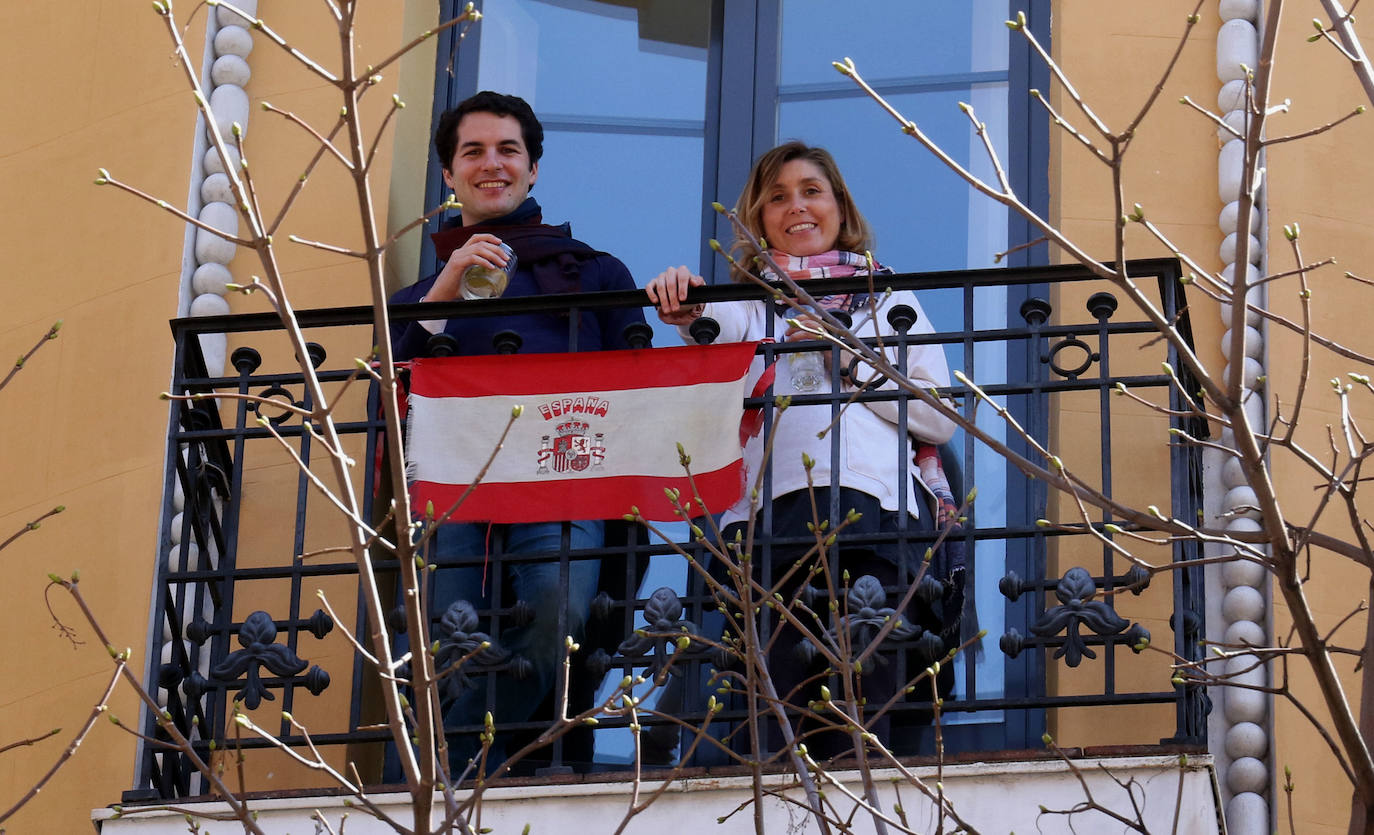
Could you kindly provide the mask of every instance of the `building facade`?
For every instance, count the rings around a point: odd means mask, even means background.
[[[482,19],[455,48],[450,31],[383,73],[367,115],[380,122],[393,92],[407,103],[376,153],[373,200],[393,230],[442,200],[430,137],[434,115],[479,88],[527,97],[549,131],[536,195],[554,220],[570,219],[578,236],[623,258],[639,282],[680,262],[723,284],[726,270],[702,241],[730,236],[709,203],[732,204],[753,157],[792,137],[831,147],[878,235],[878,258],[901,271],[1035,270],[1070,258],[1043,243],[995,257],[1039,236],[1010,210],[971,191],[830,64],[848,55],[875,88],[980,178],[997,176],[958,102],[984,120],[1016,193],[1096,259],[1114,259],[1111,173],[1051,120],[1050,109],[1087,131],[1068,96],[1015,30],[1016,4],[876,2],[845,9],[801,0],[706,0],[690,3],[486,0]],[[132,646],[132,665],[152,676],[178,652],[148,612],[164,611],[157,572],[192,551],[173,523],[187,503],[165,476],[175,469],[162,393],[178,364],[166,320],[264,311],[261,301],[226,291],[258,270],[251,257],[116,189],[90,186],[99,168],[218,227],[233,220],[219,157],[210,150],[161,19],[146,9],[109,1],[87,9],[16,9],[7,32],[12,126],[0,161],[14,269],[0,331],[11,355],[24,353],[57,318],[64,327],[0,393],[0,458],[11,477],[0,491],[0,531],[17,530],[56,504],[67,508],[3,550],[13,580],[4,633],[18,638],[0,698],[0,746],[62,725],[58,737],[0,755],[1,807],[33,785],[96,702],[111,672],[108,658],[46,575],[80,570],[81,588],[114,644]],[[1016,721],[990,707],[954,721],[950,738],[968,760],[1037,748],[1041,735],[1100,756],[1120,745],[1141,757],[1175,754],[1186,703],[1054,705],[1053,698],[1171,691],[1168,658],[1108,642],[1106,656],[1069,669],[1040,646],[1018,656],[996,640],[1054,607],[1050,585],[1016,600],[998,582],[1019,566],[1017,546],[978,543],[975,598],[987,639],[982,660],[961,665],[954,699],[1041,699],[1041,708]],[[1205,271],[1235,275],[1238,161],[1226,131],[1177,100],[1184,96],[1224,116],[1235,111],[1263,29],[1260,2],[1208,1],[1126,162],[1125,206],[1135,205]],[[1293,269],[1283,226],[1300,223],[1306,258],[1338,258],[1315,282],[1314,326],[1356,352],[1365,351],[1358,283],[1338,279],[1338,268],[1359,274],[1371,258],[1362,119],[1305,140],[1271,147],[1247,260],[1265,275]],[[1214,768],[1230,832],[1267,832],[1288,813],[1283,769],[1294,772],[1293,814],[1300,832],[1340,831],[1347,819],[1349,784],[1297,708],[1254,691],[1210,689],[1206,724],[1184,748]],[[338,107],[326,82],[227,10],[201,10],[186,26],[187,49],[224,124],[240,124],[254,181],[267,204],[284,201],[317,142],[261,102],[325,125]],[[1097,115],[1115,130],[1129,123],[1172,58],[1193,3],[1099,5],[1070,0],[1029,3],[1028,23]],[[1168,503],[1183,478],[1161,441],[1169,426],[1155,414],[1114,411],[1107,431],[1097,391],[1046,393],[1045,437],[1081,470],[1117,475],[1116,497],[1140,505]],[[142,786],[149,752],[130,734],[102,720],[51,785],[12,821],[13,830],[83,831],[91,812]],[[330,547],[325,507],[301,506],[302,527],[278,526],[272,514],[301,490],[289,457],[261,455],[239,473],[237,563],[270,571],[276,557]],[[1308,12],[1288,9],[1280,30],[1275,98],[1293,100],[1270,134],[1295,133],[1338,119],[1364,100],[1357,79],[1325,43],[1306,44]],[[1216,566],[1198,574],[1199,620],[1210,640],[1281,640],[1288,626],[1263,574]],[[1041,494],[970,440],[965,465],[979,489],[978,526],[1007,529],[1074,516],[1070,503]],[[298,310],[367,304],[366,271],[345,256],[304,246],[280,249]],[[966,291],[960,277],[921,295],[931,319],[950,330],[1004,331],[1024,327],[1022,285]],[[309,241],[337,241],[357,232],[350,180],[322,165],[296,200],[288,232]],[[1243,358],[1260,421],[1303,371],[1301,339],[1258,321]],[[362,9],[358,48],[375,61],[455,9],[445,0]],[[304,52],[334,57],[334,24],[326,10],[266,1],[239,5]],[[302,718],[348,713],[353,652],[336,631],[309,642],[311,665],[335,671],[331,686],[288,707]],[[1246,531],[1244,486],[1222,453],[1205,452],[1195,466],[1203,511],[1220,526]],[[1117,613],[1166,644],[1183,631],[1178,581],[1162,576],[1140,596],[1114,598]],[[196,339],[210,375],[234,375],[236,350],[251,345],[265,358],[260,374],[285,372],[292,360],[279,336],[230,331]],[[1307,593],[1332,626],[1363,598],[1369,579],[1338,561],[1317,562]],[[1185,298],[1196,353],[1209,369],[1230,362],[1219,305],[1191,288]],[[240,626],[255,609],[304,623],[299,588],[243,582],[229,619]],[[432,247],[413,231],[386,262],[389,287],[406,285],[435,267]],[[1087,562],[1094,574],[1123,573],[1093,545],[1045,546],[1046,583]],[[978,348],[946,347],[951,367],[978,367],[977,381],[1015,382],[1005,346]],[[318,785],[287,761],[253,759],[252,789],[285,792]],[[1053,284],[1051,325],[1077,318],[1101,285]],[[321,324],[318,340],[334,358],[366,353],[361,329]],[[1128,339],[1112,356],[1121,375],[1156,374],[1156,356]],[[1304,509],[1315,503],[1302,473],[1275,465],[1285,504]],[[1317,448],[1340,409],[1313,397],[1303,434]],[[1133,224],[1126,235],[1126,258],[1171,258],[1171,251]],[[1263,304],[1294,322],[1305,314],[1291,284],[1272,284]],[[978,805],[1012,766],[965,766]],[[1312,380],[1323,381],[1359,368],[1341,356],[1314,359]],[[136,728],[141,707],[118,689],[107,712]],[[355,580],[337,576],[317,581],[335,598],[349,598]],[[49,626],[48,604],[85,644],[75,645]],[[1313,684],[1292,664],[1291,687],[1310,700]],[[1263,686],[1283,673],[1259,667],[1245,681]],[[55,38],[79,41],[78,50],[51,50]],[[1345,664],[1349,694],[1359,694],[1358,675]]]

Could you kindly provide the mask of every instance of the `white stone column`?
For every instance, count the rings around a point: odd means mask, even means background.
[[[1228,830],[1233,835],[1267,835],[1270,831],[1272,768],[1269,739],[1271,700],[1267,694],[1247,689],[1223,687],[1212,690],[1220,711],[1224,733],[1219,754]],[[1260,276],[1265,252],[1260,235],[1263,200],[1257,200],[1246,229],[1238,228],[1238,199],[1242,185],[1243,142],[1219,127],[1218,193],[1223,204],[1218,223],[1224,237],[1219,255],[1226,266],[1222,275],[1234,285],[1252,282]],[[1217,37],[1216,64],[1221,87],[1217,107],[1227,126],[1243,133],[1247,126],[1245,103],[1245,66],[1253,71],[1258,64],[1260,0],[1219,0],[1218,11],[1223,22]],[[1227,643],[1262,646],[1270,643],[1265,626],[1269,621],[1268,573],[1256,563],[1238,561],[1224,565],[1218,574],[1224,591],[1220,607],[1224,631],[1220,638]],[[1228,375],[1232,363],[1242,362],[1247,411],[1252,426],[1264,426],[1265,408],[1263,385],[1265,352],[1258,313],[1248,314],[1243,334],[1224,333],[1221,349]],[[1223,494],[1218,521],[1233,531],[1258,531],[1256,497],[1236,459],[1230,457],[1211,477],[1206,489]],[[1238,685],[1268,685],[1268,668],[1257,664],[1254,656],[1239,656],[1228,661],[1225,670]],[[1248,264],[1235,263],[1238,239],[1241,234],[1248,236]],[[1222,444],[1232,447],[1235,439],[1229,431],[1223,431]],[[1222,305],[1222,316],[1229,327],[1230,305]],[[1251,292],[1249,302],[1256,303],[1263,295]]]
[[[212,62],[203,83],[221,135],[228,141],[235,123],[247,135],[251,101],[245,88],[252,77],[248,60],[254,45],[252,34],[240,16],[222,7],[208,17],[206,60]],[[223,238],[198,228],[186,263],[194,267],[185,285],[189,302],[185,313],[193,317],[230,313],[226,285],[232,280],[228,265],[235,256],[237,247]],[[239,219],[224,162],[215,149],[203,140],[196,143],[198,149],[204,148],[192,170],[193,188],[198,184],[200,203],[198,219],[229,234],[238,235]],[[223,333],[199,337],[208,372],[213,376],[224,372],[228,339]],[[249,15],[256,15],[258,0],[235,0],[236,7]],[[227,149],[229,166],[236,167],[241,163],[233,147]],[[208,127],[202,118],[197,121],[197,130],[208,137]]]

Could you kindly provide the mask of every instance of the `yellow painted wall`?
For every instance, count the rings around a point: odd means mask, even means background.
[[[5,670],[0,677],[0,746],[61,727],[57,738],[0,754],[0,811],[9,808],[55,760],[95,704],[113,669],[109,657],[62,593],[49,593],[53,608],[84,642],[75,647],[51,628],[44,597],[47,573],[80,570],[81,588],[115,645],[133,647],[133,666],[142,676],[161,499],[168,406],[157,395],[168,387],[173,347],[166,321],[176,314],[185,225],[126,194],[92,185],[98,167],[175,206],[186,206],[196,113],[163,23],[146,1],[107,0],[81,3],[9,4],[0,13],[0,67],[11,81],[1,99],[5,128],[0,134],[0,227],[5,230],[4,304],[0,304],[0,357],[26,352],[55,319],[65,321],[59,338],[45,346],[0,397],[0,540],[57,503],[68,509],[2,552],[7,591],[0,613],[0,634],[6,635]],[[340,106],[321,82],[259,34],[252,54],[247,155],[263,202],[276,206],[314,148],[310,136],[257,108],[262,99],[328,125]],[[132,785],[136,746],[132,736],[101,718],[77,754],[39,798],[6,824],[12,832],[89,832],[89,809],[116,801]],[[285,243],[281,257],[298,307],[366,303],[365,273],[350,259]],[[352,202],[352,184],[327,163],[312,177],[283,233],[356,246],[357,217],[341,210]],[[339,55],[326,5],[263,0],[257,13],[286,38],[334,68]],[[401,45],[403,13],[433,22],[437,14],[434,0],[364,5],[361,46],[366,61],[378,61]],[[379,146],[373,195],[379,220],[386,222],[393,163],[389,140]],[[401,66],[394,66],[370,96],[365,112],[374,122],[390,101]],[[206,10],[203,6],[184,29],[197,74],[203,56]],[[371,336],[356,333],[328,345],[333,356],[366,354]],[[125,688],[113,698],[110,712],[133,725],[139,710]],[[405,129],[427,131],[430,102],[419,99],[406,114]],[[240,281],[262,272],[242,252],[231,266]],[[235,298],[234,311],[264,311],[261,300]],[[348,652],[336,633],[319,657]],[[421,152],[412,163],[422,181],[426,159]],[[182,1],[175,10],[184,17],[198,4]]]
[[[178,205],[184,202],[192,160],[193,107],[170,54],[165,28],[144,2],[111,1],[83,4],[20,4],[0,12],[0,66],[10,80],[3,101],[7,130],[0,133],[0,220],[6,232],[5,304],[0,305],[0,357],[20,355],[59,317],[65,328],[0,395],[0,538],[57,503],[69,509],[2,553],[9,591],[0,619],[0,635],[19,636],[0,681],[0,745],[61,725],[58,739],[0,754],[0,809],[8,806],[46,769],[94,703],[112,667],[84,625],[76,649],[49,628],[43,593],[47,573],[81,569],[82,587],[117,646],[131,646],[141,672],[159,512],[167,411],[155,395],[166,387],[172,355],[165,321],[176,312],[183,226],[128,196],[90,186],[98,166]],[[1184,93],[1209,106],[1215,103],[1215,8],[1208,2],[1192,40],[1131,151],[1125,196],[1208,268],[1217,269],[1216,128],[1176,103]],[[1099,114],[1113,127],[1123,126],[1149,93],[1194,4],[1175,0],[1150,4],[1063,0],[1054,4],[1054,53]],[[1374,123],[1357,122],[1310,145],[1273,151],[1270,162],[1272,226],[1299,220],[1311,258],[1332,254],[1357,272],[1372,273],[1369,194],[1373,163],[1344,149],[1369,147]],[[84,832],[88,808],[113,801],[132,783],[132,738],[102,720],[71,764],[37,802],[11,822],[11,831]],[[1107,259],[1114,218],[1104,169],[1057,132],[1051,142],[1052,218],[1094,254]],[[1306,22],[1290,20],[1278,95],[1296,99],[1291,123],[1302,128],[1334,117],[1362,100],[1341,66],[1301,42]],[[1348,791],[1299,718],[1283,707],[1277,712],[1279,762],[1298,768],[1298,810],[1304,833],[1342,824]],[[322,84],[260,38],[251,59],[250,96],[326,122],[338,106],[320,95]],[[359,266],[341,256],[284,245],[282,259],[300,307],[364,303]],[[249,158],[265,201],[275,204],[312,150],[309,137],[255,109],[250,121]],[[286,230],[310,238],[351,245],[358,223],[344,212],[352,185],[323,169],[311,182]],[[383,142],[373,197],[393,228],[418,211],[425,156],[394,159]],[[1316,307],[1322,327],[1354,335],[1355,347],[1374,352],[1361,319],[1366,288],[1352,285],[1324,272]],[[399,75],[410,106],[400,126],[403,147],[428,148],[427,76],[432,56],[390,75],[370,101],[374,117]],[[323,5],[264,0],[259,12],[283,34],[334,62]],[[375,3],[364,25],[364,49],[379,56],[399,45],[403,26],[434,17],[434,0],[412,0],[402,12]],[[1361,574],[1332,572],[1313,585],[1323,615],[1339,615],[1366,593]],[[1055,716],[1054,733],[1067,745],[1115,742],[1099,713]],[[1208,304],[1195,300],[1194,328],[1204,363],[1219,365],[1220,322]],[[264,466],[249,475],[260,487],[253,500],[267,502],[295,485],[288,468]],[[1271,375],[1280,388],[1292,377],[1294,344],[1270,329]],[[1128,614],[1165,636],[1168,601],[1155,595],[1131,603]],[[1059,441],[1073,437],[1091,410],[1069,403],[1055,423]],[[365,336],[331,336],[331,356],[361,355],[367,348]],[[1127,257],[1164,255],[1164,249],[1132,228]],[[1294,507],[1310,499],[1309,485],[1295,474],[1280,473]],[[1121,417],[1140,437],[1157,432],[1158,421],[1125,411]],[[1139,720],[1170,734],[1173,717],[1146,710]],[[200,61],[203,17],[187,29],[193,58]],[[112,711],[132,723],[138,711],[123,691]],[[242,255],[232,266],[241,280],[256,272]],[[1292,293],[1273,297],[1276,308],[1295,314]],[[58,597],[54,608],[70,623],[76,619],[73,607]],[[1057,305],[1078,305],[1091,289],[1054,299]],[[1345,363],[1321,365],[1317,380],[1344,372]],[[235,311],[262,310],[260,301],[235,299]],[[391,277],[413,275],[413,251]],[[1320,419],[1330,416],[1330,399],[1309,406]],[[1067,675],[1055,685],[1070,691],[1080,683]],[[1092,468],[1094,460],[1079,456],[1069,466]],[[388,204],[388,176],[400,198]],[[1075,113],[1060,93],[1054,106]],[[1060,553],[1064,568],[1078,555]]]
[[[1333,256],[1341,263],[1314,275],[1313,327],[1369,356],[1374,350],[1367,319],[1369,288],[1340,277],[1345,268],[1368,278],[1374,258],[1373,211],[1368,200],[1374,169],[1367,153],[1374,125],[1365,117],[1310,141],[1274,147],[1268,153],[1268,262],[1270,274],[1294,268],[1294,256],[1281,231],[1284,224],[1300,222],[1306,262]],[[1216,129],[1176,101],[1185,94],[1210,109],[1216,106],[1215,44],[1218,24],[1216,3],[1206,2],[1194,36],[1142,133],[1128,168],[1125,206],[1138,202],[1180,248],[1195,255],[1205,269],[1220,269],[1217,216],[1223,205],[1216,192]],[[1082,93],[1114,128],[1122,124],[1138,105],[1166,63],[1193,3],[1104,4],[1081,0],[1054,3],[1054,51]],[[1292,98],[1292,111],[1270,121],[1270,137],[1308,130],[1335,119],[1361,104],[1371,106],[1344,62],[1325,44],[1305,44],[1315,9],[1289,9],[1280,34],[1274,99]],[[1274,709],[1275,769],[1292,766],[1295,774],[1294,816],[1298,832],[1344,832],[1351,789],[1332,757],[1297,710],[1280,701]],[[1106,173],[1061,133],[1052,141],[1051,186],[1054,218],[1093,255],[1108,258],[1113,214]],[[1370,595],[1368,572],[1318,554],[1307,591],[1321,622],[1332,625]],[[1300,438],[1311,449],[1327,450],[1326,425],[1337,421],[1337,406],[1326,380],[1360,368],[1352,361],[1325,356],[1314,364]],[[1302,350],[1300,338],[1277,327],[1266,328],[1269,403],[1277,396],[1291,408]],[[1274,473],[1286,511],[1299,522],[1313,505],[1315,477],[1279,454]],[[1224,328],[1215,305],[1193,292],[1190,299],[1198,351],[1205,366],[1220,368],[1219,340]],[[1294,280],[1272,285],[1270,308],[1296,321],[1302,315]],[[1060,716],[1058,732],[1084,744],[1101,738],[1090,730],[1099,716]],[[1290,665],[1295,693],[1322,716],[1312,684],[1300,662]],[[1167,254],[1133,226],[1129,231],[1127,257]],[[1359,699],[1353,659],[1338,662],[1352,700]],[[1287,635],[1287,614],[1280,602],[1275,611],[1272,635]],[[1062,93],[1054,102],[1080,128],[1084,121]],[[1364,621],[1358,617],[1341,635],[1358,647]],[[1061,413],[1058,424],[1062,441],[1075,416]],[[1356,398],[1354,412],[1369,416],[1368,398]],[[1284,820],[1288,809],[1282,797],[1269,799]],[[1349,534],[1337,523],[1331,532]],[[1220,711],[1222,694],[1212,696]]]
[[[61,726],[58,738],[0,755],[0,804],[7,808],[49,767],[96,703],[113,669],[109,659],[69,601],[53,594],[54,609],[77,630],[84,645],[74,648],[50,628],[43,595],[47,572],[82,571],[82,587],[115,642],[135,648],[135,663],[142,669],[161,488],[167,409],[156,397],[168,379],[172,351],[165,320],[175,312],[182,243],[182,227],[93,182],[98,165],[135,179],[144,189],[184,202],[191,151],[186,98],[168,59],[169,43],[148,3],[7,5],[0,28],[0,63],[11,83],[3,96],[6,130],[0,133],[0,221],[6,240],[5,304],[0,305],[0,356],[13,357],[29,347],[54,319],[66,321],[61,332],[0,395],[0,529],[6,536],[52,505],[65,504],[68,510],[2,553],[7,587],[0,625],[6,640],[6,670],[0,677],[0,737],[7,743]],[[89,807],[107,803],[132,784],[133,744],[129,736],[101,719],[77,757],[36,802],[9,823],[11,831],[85,832]],[[138,712],[127,690],[112,702],[112,713],[134,722]]]
[[[1347,270],[1366,278],[1374,274],[1374,208],[1368,199],[1374,184],[1374,163],[1367,150],[1374,145],[1374,121],[1367,114],[1311,140],[1276,146],[1269,151],[1269,272],[1291,271],[1297,262],[1281,230],[1285,224],[1299,223],[1303,259],[1310,263],[1333,256],[1338,262],[1313,274],[1312,328],[1367,356],[1374,355],[1374,333],[1368,324],[1374,288],[1342,277]],[[1304,43],[1312,28],[1308,15],[1292,8],[1286,18],[1277,58],[1276,99],[1292,98],[1291,112],[1273,119],[1270,136],[1297,133],[1333,121],[1359,106],[1373,107],[1344,61],[1328,45]],[[1345,833],[1351,792],[1325,746],[1295,708],[1282,701],[1276,705],[1275,766],[1281,782],[1285,765],[1294,771],[1293,807],[1300,833]],[[1370,571],[1320,551],[1314,557],[1306,594],[1324,631],[1371,597]],[[1327,381],[1354,371],[1369,374],[1369,366],[1316,351],[1299,441],[1329,461],[1327,426],[1340,426],[1339,405]],[[1272,324],[1267,330],[1271,401],[1278,394],[1290,414],[1302,350],[1300,337]],[[1286,512],[1303,521],[1314,505],[1316,477],[1286,456],[1275,456],[1275,482],[1282,486]],[[1295,279],[1274,284],[1269,293],[1269,308],[1296,322],[1303,317]],[[1294,692],[1320,716],[1326,716],[1303,663],[1290,664]],[[1352,703],[1360,697],[1354,657],[1344,655],[1335,662]],[[1355,418],[1369,431],[1374,405],[1369,393],[1354,391],[1350,402]],[[1337,644],[1359,647],[1362,642],[1365,619],[1357,616],[1334,637]],[[1328,511],[1327,532],[1351,538],[1344,510]],[[1286,606],[1275,600],[1274,634],[1287,635],[1289,623]]]
[[[1219,21],[1210,7],[1194,29],[1176,67],[1124,156],[1122,196],[1125,212],[1136,202],[1177,246],[1198,254],[1209,269],[1219,269],[1216,179],[1216,127],[1177,103],[1184,94],[1206,104],[1216,99],[1215,42]],[[1112,132],[1123,133],[1150,97],[1183,33],[1192,2],[1098,4],[1085,0],[1053,3],[1052,34],[1053,54],[1085,102]],[[1051,220],[1088,255],[1103,261],[1116,259],[1112,237],[1119,212],[1114,202],[1111,171],[1065,131],[1052,128],[1050,171]],[[1166,419],[1122,398],[1112,398],[1112,453],[1115,464],[1114,495],[1132,505],[1169,507]],[[1172,736],[1176,728],[1172,706],[1128,708],[1084,708],[1051,712],[1048,729],[1062,745],[1081,746],[1138,743]],[[1052,442],[1070,470],[1100,485],[1097,445],[1101,411],[1095,396],[1060,397],[1053,419]],[[1114,603],[1122,616],[1149,629],[1156,649],[1171,650],[1171,577],[1161,573],[1141,596],[1120,595]],[[1117,658],[1118,689],[1154,691],[1169,689],[1169,658],[1158,651],[1135,656],[1122,649]],[[1102,692],[1104,667],[1101,657],[1072,670],[1057,662],[1049,667],[1052,693]],[[1051,544],[1051,573],[1055,576],[1078,564],[1100,575],[1103,549],[1088,542]],[[1112,373],[1158,374],[1160,351],[1123,345],[1112,347]],[[1053,299],[1056,309],[1081,311],[1088,294],[1108,290],[1120,300],[1119,317],[1138,317],[1124,293],[1101,282],[1061,289]],[[1109,156],[1112,148],[1057,83],[1050,101],[1064,120]],[[1135,224],[1127,228],[1125,258],[1168,257],[1168,249]],[[1193,313],[1193,327],[1204,362],[1216,362],[1219,332],[1214,315]],[[1121,540],[1139,558],[1157,566],[1168,562],[1168,551]],[[1051,501],[1050,518],[1076,522],[1077,512],[1069,501]],[[1128,560],[1117,556],[1113,564],[1119,575],[1131,567]],[[1052,251],[1052,260],[1070,262],[1068,253]],[[1151,299],[1157,298],[1151,279],[1143,285]]]

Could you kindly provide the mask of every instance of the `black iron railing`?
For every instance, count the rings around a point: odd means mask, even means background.
[[[367,635],[352,558],[341,549],[345,527],[293,459],[319,465],[318,442],[295,414],[222,395],[270,395],[310,408],[299,373],[271,348],[285,344],[272,316],[247,315],[173,321],[177,355],[172,391],[221,396],[172,404],[167,451],[168,469],[151,626],[150,681],[174,721],[205,756],[230,744],[261,749],[262,741],[235,732],[229,711],[234,699],[288,744],[301,744],[301,733],[279,710],[308,725],[313,744],[365,764],[366,780],[387,780],[386,745],[368,669],[343,640],[315,594],[322,587],[350,633]],[[943,673],[945,744],[955,750],[1018,750],[1037,745],[1049,712],[1096,706],[1154,706],[1171,736],[1130,740],[1144,744],[1203,741],[1207,701],[1199,689],[1170,685],[1167,663],[1137,655],[1148,642],[1192,660],[1203,632],[1203,578],[1197,566],[1154,575],[1120,558],[1101,540],[1038,523],[1047,516],[1074,521],[1073,509],[962,431],[946,449],[979,496],[959,537],[967,553],[965,611],[991,631],[979,654],[966,653]],[[1057,267],[890,276],[882,284],[918,292],[937,332],[920,335],[898,325],[897,344],[936,344],[1026,431],[1024,438],[958,383],[947,391],[964,413],[1016,452],[1043,463],[1035,444],[1057,451],[1088,480],[1125,500],[1170,505],[1174,517],[1192,520],[1201,504],[1200,456],[1195,448],[1165,445],[1168,424],[1201,434],[1206,427],[1149,414],[1114,395],[1119,383],[1149,398],[1182,406],[1160,363],[1182,368],[1148,322],[1119,308],[1115,298],[1079,268]],[[500,650],[502,632],[530,621],[530,605],[503,589],[504,567],[540,561],[557,564],[565,581],[577,559],[600,560],[600,575],[581,651],[573,657],[568,693],[573,705],[590,704],[605,682],[661,667],[673,653],[676,675],[654,704],[688,723],[699,722],[715,689],[706,679],[729,660],[691,640],[683,650],[662,634],[719,637],[722,619],[703,583],[671,546],[632,524],[611,525],[603,547],[572,550],[566,526],[560,544],[536,555],[472,554],[467,561],[487,569],[494,603],[450,615],[441,633],[445,657],[462,657],[489,637],[493,650],[473,655],[454,684],[496,697],[500,678],[528,675],[528,663]],[[304,311],[299,318],[308,338],[337,346],[332,355],[313,343],[310,356],[327,391],[343,398],[335,413],[355,461],[372,521],[387,498],[373,483],[382,429],[375,390],[356,380],[356,360],[375,341],[367,308]],[[395,318],[464,317],[644,305],[642,292],[616,292],[396,308]],[[598,728],[563,737],[538,757],[540,768],[612,769],[625,767],[628,720],[607,717]],[[194,795],[204,790],[184,757],[145,742],[130,800]],[[899,753],[928,753],[932,742],[929,690],[912,694],[892,708],[891,743]],[[869,635],[906,587],[853,580],[845,622],[829,625]],[[1163,314],[1190,336],[1176,262],[1132,263],[1138,283],[1152,288]],[[887,656],[901,682],[947,650],[949,640],[918,629],[894,632]],[[641,716],[645,763],[672,763],[685,737],[681,726]],[[911,578],[936,533],[916,528],[867,536],[902,544],[898,578]],[[234,347],[224,376],[206,374],[199,337],[226,333]],[[757,287],[703,288],[703,301],[764,298]],[[739,704],[727,700],[712,733],[725,733],[742,716]],[[797,399],[839,405],[849,392],[834,380],[831,389]],[[1163,558],[1185,563],[1200,557],[1194,544],[1178,542]],[[861,278],[815,283],[840,292],[864,289]],[[531,734],[549,725],[537,718],[498,730]],[[882,389],[859,399],[896,399],[904,412],[907,395]],[[674,533],[697,560],[706,554],[683,530]],[[774,421],[777,407],[766,396],[751,402]],[[758,534],[760,554],[789,544]],[[1093,510],[1089,520],[1102,532],[1116,520]],[[142,725],[149,741],[164,738],[151,716]],[[458,723],[448,729],[456,740],[480,727]],[[376,564],[385,581],[396,569],[379,553]],[[795,349],[766,343],[768,357]],[[922,594],[937,600],[945,591],[938,584]],[[702,753],[697,764],[725,761]]]

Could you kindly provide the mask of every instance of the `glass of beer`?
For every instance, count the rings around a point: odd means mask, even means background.
[[[479,264],[470,265],[463,273],[460,279],[460,293],[463,299],[470,300],[496,298],[501,296],[509,283],[509,276],[516,271],[517,259],[512,249],[504,242],[499,245],[508,259],[504,267],[489,267]]]

